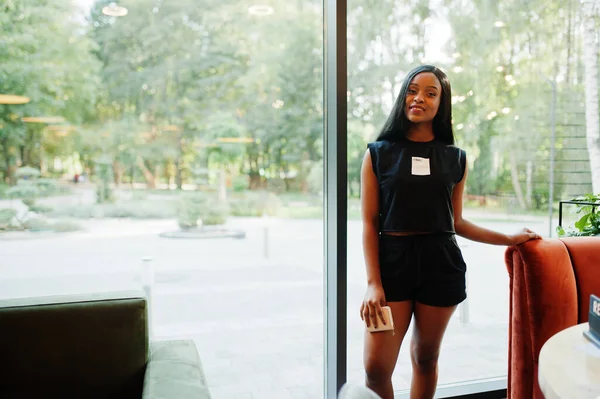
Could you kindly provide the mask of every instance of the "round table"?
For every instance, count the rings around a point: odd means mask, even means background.
[[[559,332],[550,338],[543,346],[540,352],[538,368],[538,379],[540,387],[546,399],[598,399],[600,395],[600,349],[596,346],[583,335],[583,331],[589,330],[589,323],[582,323]]]

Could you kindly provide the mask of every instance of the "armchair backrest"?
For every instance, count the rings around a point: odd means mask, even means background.
[[[590,294],[600,292],[600,237],[578,237],[576,238],[535,240],[507,248],[505,259],[510,278],[509,360],[508,383],[508,398],[517,399],[544,399],[538,384],[538,362],[540,350],[546,341],[560,331],[577,324],[587,321]]]
[[[562,239],[568,250],[575,275],[578,298],[578,324],[583,323],[588,321],[589,313],[589,303],[591,294],[600,295],[600,237],[571,237]]]
[[[144,374],[148,356],[148,334],[146,300],[141,292],[119,294],[37,298],[0,301],[0,397],[5,398],[59,398],[75,397],[96,398],[141,398]]]

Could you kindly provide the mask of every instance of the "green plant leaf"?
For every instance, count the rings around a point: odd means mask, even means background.
[[[583,231],[586,226],[587,225],[591,215],[591,213],[585,213],[576,223],[575,221],[575,226],[578,230]]]

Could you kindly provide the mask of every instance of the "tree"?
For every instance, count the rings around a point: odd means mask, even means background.
[[[127,16],[117,19],[103,15],[101,10],[109,1],[99,0],[92,10],[90,21],[93,27],[93,36],[99,45],[98,56],[103,63],[103,79],[108,91],[104,108],[113,109],[101,123],[107,124],[112,119],[134,121],[130,128],[144,136],[136,140],[139,145],[133,159],[150,187],[154,187],[158,179],[159,169],[174,170],[177,188],[181,187],[194,151],[193,143],[201,136],[209,116],[227,100],[230,90],[235,84],[237,78],[245,69],[232,32],[234,22],[223,17],[222,10],[217,1],[207,0],[200,6],[193,0],[159,3],[149,0],[120,2],[130,10]]]
[[[246,157],[243,168],[249,176],[251,188],[265,188],[269,184],[276,190],[309,189],[306,183],[312,167],[322,159],[320,140],[322,136],[322,48],[320,30],[320,8],[313,2],[296,2],[276,1],[271,3],[274,7],[274,13],[265,18],[249,15],[238,15],[244,34],[240,47],[247,58],[250,67],[245,75],[240,79],[235,102],[235,116],[254,142],[246,146]]]
[[[558,149],[562,146],[561,134],[572,125],[573,104],[582,93],[579,68],[581,54],[578,45],[582,37],[575,28],[581,13],[574,0],[529,1],[525,9],[520,0],[485,0],[459,1],[447,0],[445,12],[452,28],[452,33],[448,48],[454,59],[449,67],[455,100],[454,111],[455,128],[461,144],[467,147],[470,156],[471,170],[468,191],[475,194],[491,194],[499,190],[509,191],[523,208],[540,205],[540,196],[547,195],[549,167],[551,90],[548,80],[556,82],[560,101],[556,110]],[[572,169],[576,166],[559,162],[556,169]],[[559,152],[558,157],[565,156]]]
[[[584,51],[585,77],[585,99],[586,129],[587,145],[592,176],[593,193],[600,193],[600,121],[599,94],[598,87],[599,83],[598,76],[598,28],[596,22],[596,18],[600,13],[600,7],[596,0],[582,0],[582,4],[584,15],[584,41],[583,45]]]
[[[72,3],[47,0],[11,0],[0,5],[0,92],[24,95],[30,98],[31,102],[25,105],[0,105],[0,157],[2,161],[0,168],[5,180],[14,182],[13,170],[19,165],[29,164],[40,166],[44,157],[42,144],[44,132],[41,124],[26,124],[20,119],[24,116],[61,116],[71,123],[81,123],[92,117],[98,83],[97,77],[99,64],[91,53],[94,43],[86,35],[85,28],[73,17]]]

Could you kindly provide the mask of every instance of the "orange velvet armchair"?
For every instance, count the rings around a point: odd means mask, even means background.
[[[589,301],[591,294],[600,294],[600,237],[571,237],[562,239],[546,239],[530,241],[520,245],[509,247],[504,255],[510,279],[510,311],[509,332],[508,399],[544,399],[538,383],[538,365],[539,353],[544,343],[556,333],[571,326],[588,321]]]

